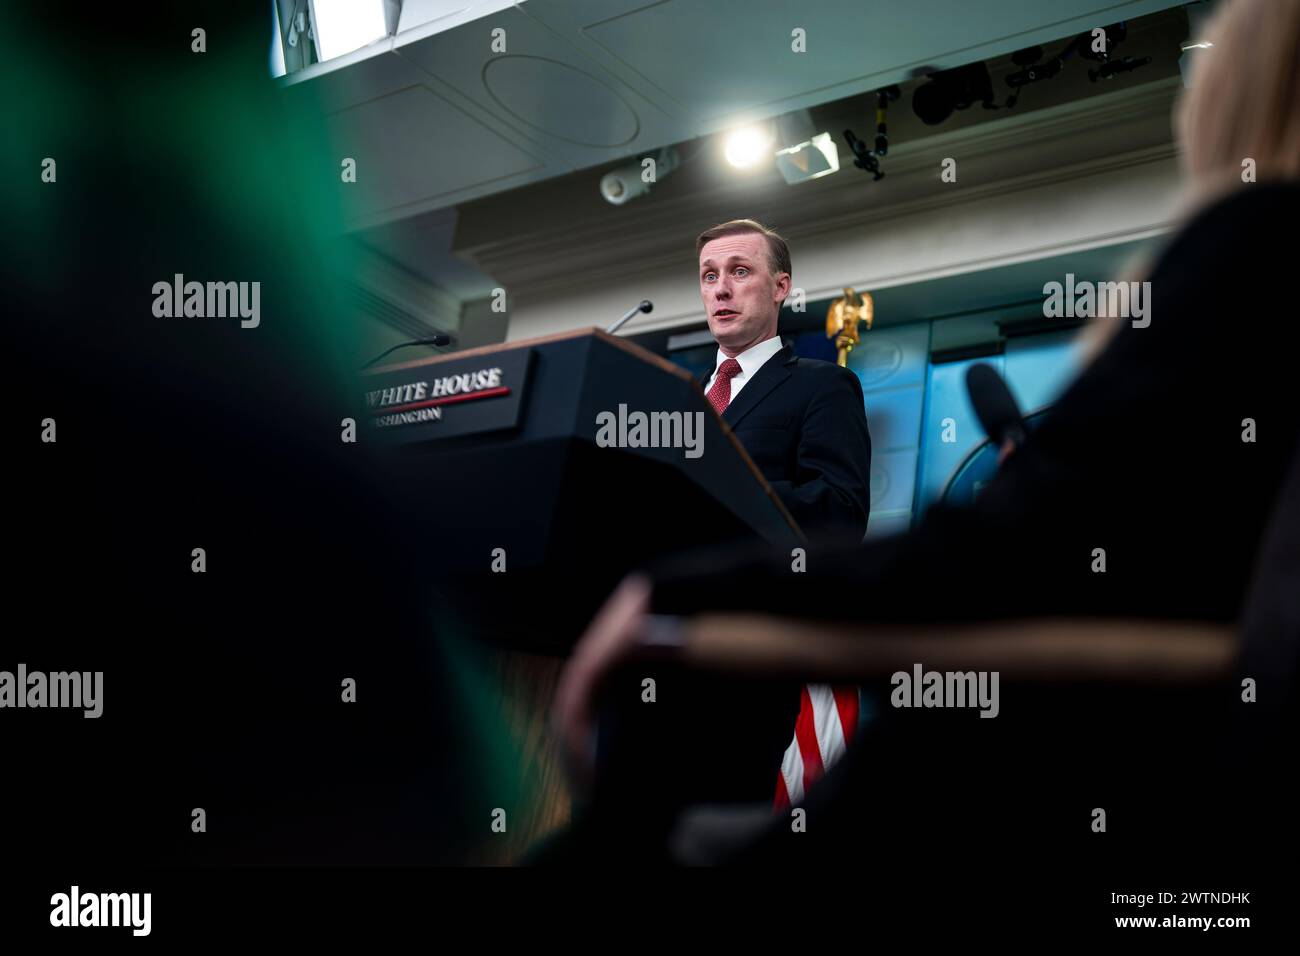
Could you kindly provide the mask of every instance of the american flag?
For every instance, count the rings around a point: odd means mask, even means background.
[[[802,688],[800,710],[791,742],[785,752],[779,774],[773,811],[781,811],[802,803],[808,790],[842,757],[857,728],[859,713],[858,687],[854,686],[833,686],[822,684],[807,684]]]

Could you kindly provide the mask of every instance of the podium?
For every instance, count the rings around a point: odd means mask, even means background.
[[[381,444],[384,467],[405,514],[427,531],[428,550],[421,568],[442,607],[473,637],[532,652],[565,654],[611,589],[631,570],[677,551],[746,540],[793,548],[804,541],[801,530],[688,372],[630,342],[593,328],[379,367],[362,376],[364,408],[358,418],[361,441]]]

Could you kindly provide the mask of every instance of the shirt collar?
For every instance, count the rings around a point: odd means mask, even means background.
[[[779,336],[775,336],[753,346],[734,357],[741,367],[741,375],[748,379],[771,358],[781,350],[782,344]],[[719,366],[728,358],[719,347],[715,363],[715,376]]]

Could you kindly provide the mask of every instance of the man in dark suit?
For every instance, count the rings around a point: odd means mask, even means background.
[[[792,284],[789,248],[779,235],[754,220],[734,220],[708,229],[697,238],[700,288],[710,330],[719,346],[713,370],[700,381],[708,397],[811,541],[859,543],[865,531],[869,512],[870,440],[858,376],[832,363],[796,357],[777,335],[778,315]],[[624,705],[606,709],[601,728],[600,769],[590,810],[549,852],[551,857],[600,855],[602,845],[625,846],[624,840],[645,841],[641,848],[652,855],[661,843],[659,836],[684,801],[770,803],[783,772],[783,759],[803,706],[814,706],[797,681],[731,682],[705,676],[657,671],[662,692],[652,711]],[[640,701],[637,683],[609,694],[612,701]],[[829,689],[818,688],[817,704],[836,708]],[[844,750],[841,736],[838,752],[827,752],[827,766]]]
[[[777,337],[778,312],[791,287],[791,263],[787,244],[779,235],[754,220],[730,220],[705,231],[697,239],[700,288],[710,330],[719,346],[713,371],[701,382],[708,396],[802,528],[811,538],[861,541],[869,514],[870,440],[858,376],[832,363],[799,358]]]

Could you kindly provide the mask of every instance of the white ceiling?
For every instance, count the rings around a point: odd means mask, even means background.
[[[904,81],[922,68],[952,67],[1178,5],[1178,0],[753,0],[532,0],[503,8],[500,0],[406,0],[396,36],[287,78],[292,95],[311,101],[341,154],[358,160],[358,183],[345,192],[349,220],[357,229],[396,221],[716,132],[742,120],[771,117]],[[806,32],[807,53],[791,52],[791,34],[797,28]],[[505,30],[506,52],[492,52],[493,30]]]

